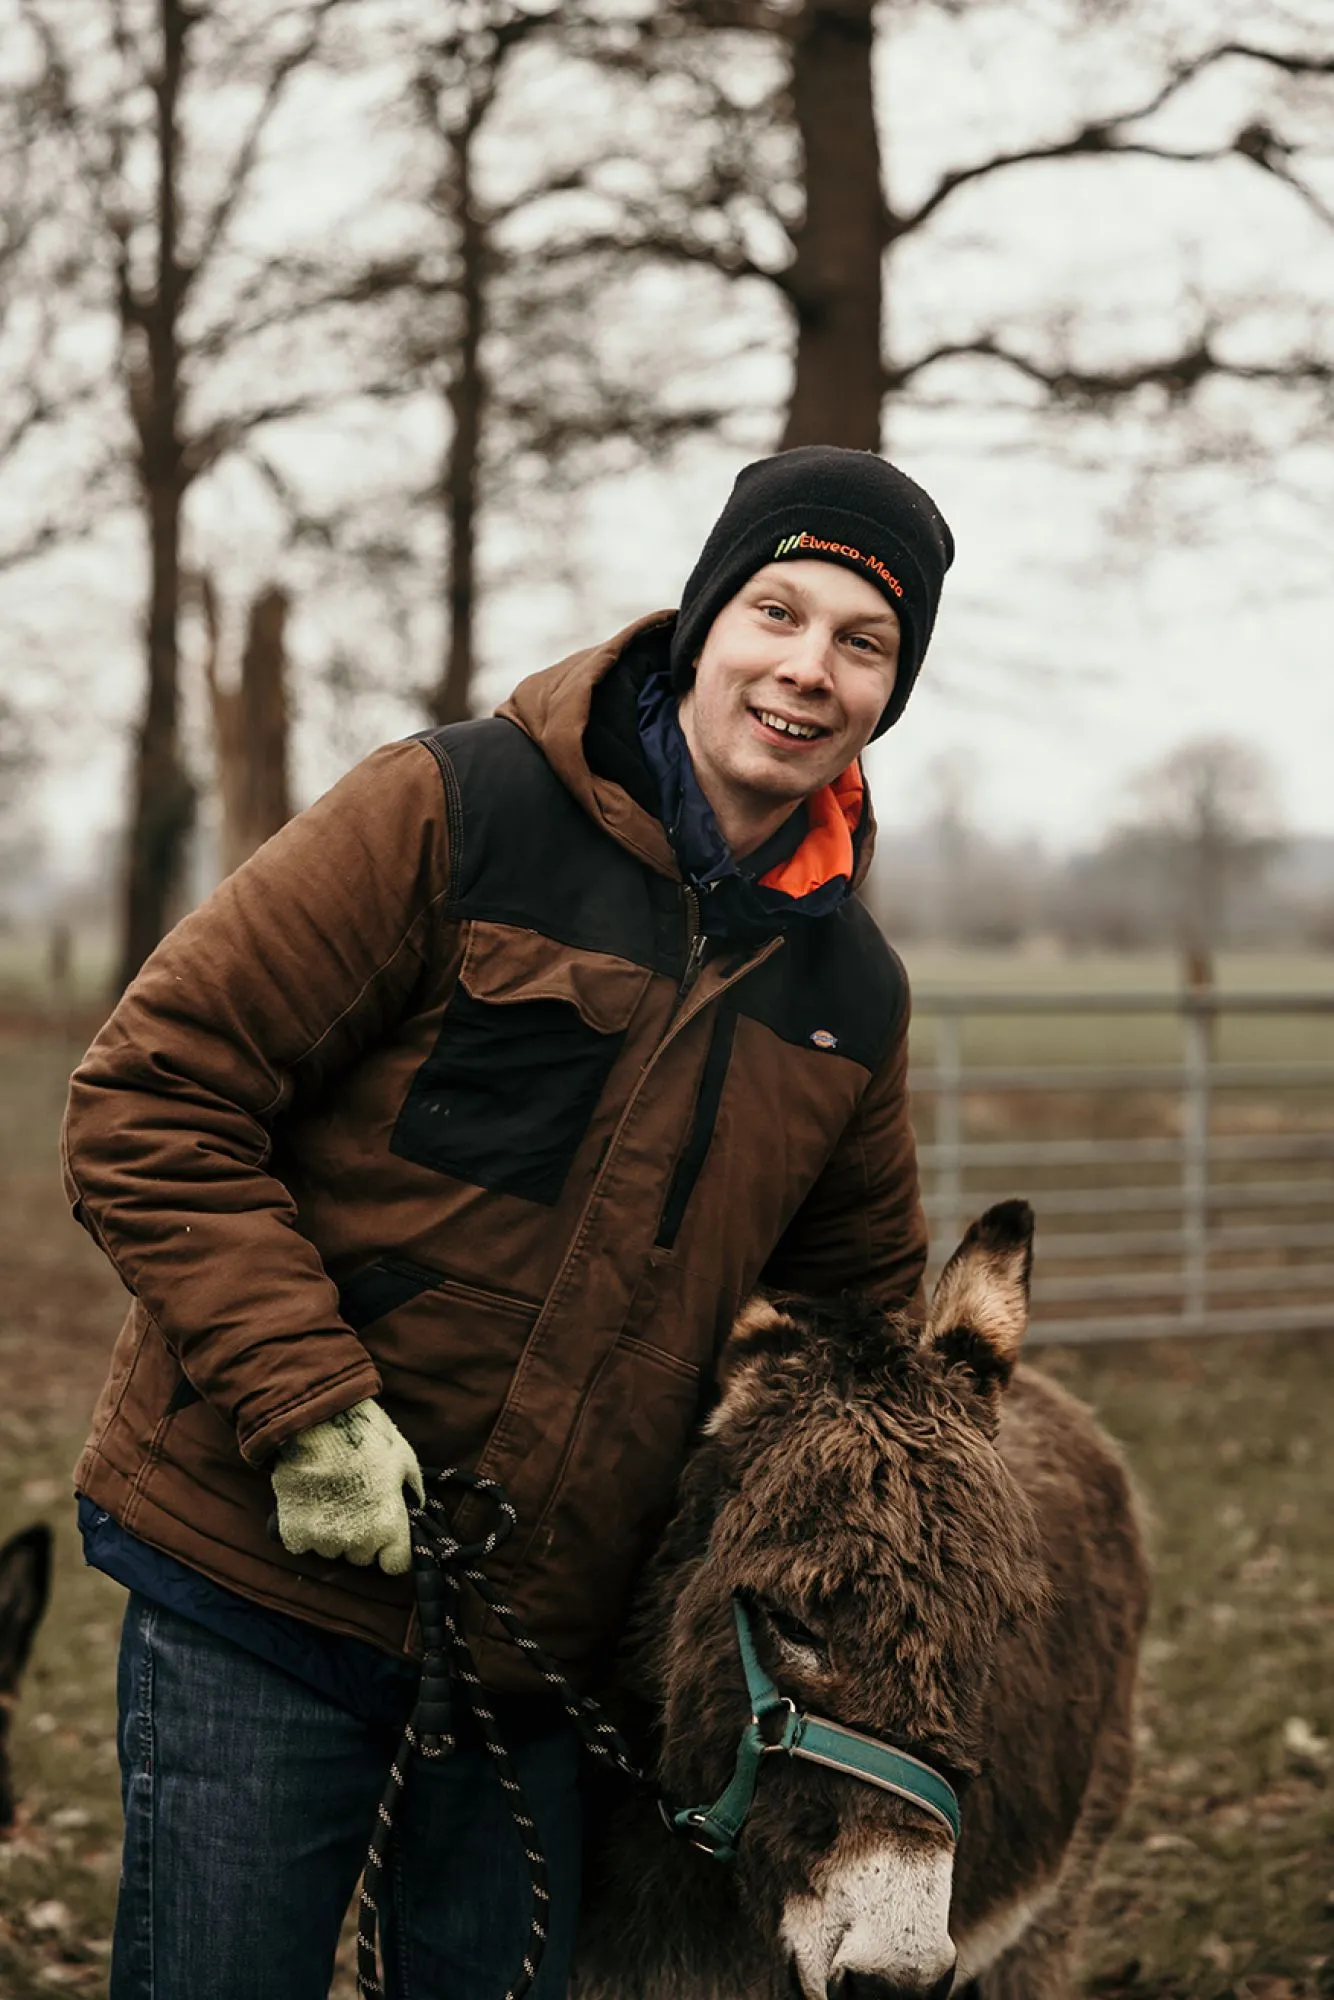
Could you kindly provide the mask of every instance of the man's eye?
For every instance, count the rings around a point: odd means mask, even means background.
[[[778,621],[790,620],[791,614],[785,607],[774,604],[765,604],[760,607],[766,617],[771,617]]]

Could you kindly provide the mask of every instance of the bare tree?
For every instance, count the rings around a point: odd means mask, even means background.
[[[78,326],[71,327],[70,295],[80,258],[63,223],[62,162],[50,128],[51,78],[39,47],[17,48],[6,34],[7,75],[0,96],[0,465],[9,491],[34,472],[53,430],[80,414],[103,386],[100,372],[77,353]],[[0,571],[8,571],[45,553],[90,518],[88,483],[46,479],[34,503],[0,530]]]
[[[345,0],[296,0],[274,12],[242,0],[202,10],[181,0],[156,0],[135,13],[111,0],[20,0],[22,21],[42,72],[42,110],[50,136],[66,148],[65,170],[84,205],[66,208],[66,240],[80,258],[82,308],[114,318],[122,432],[109,440],[93,478],[109,486],[129,466],[122,492],[142,520],[148,556],[144,696],[134,747],[118,984],[128,982],[163,932],[194,810],[194,789],[180,741],[180,619],[185,501],[194,485],[269,429],[319,407],[331,394],[327,385],[278,388],[257,369],[239,390],[225,368],[277,322],[301,317],[304,290],[319,289],[317,272],[299,258],[259,254],[238,242],[272,127],[295,79],[319,57],[327,26]],[[224,81],[233,97],[224,132],[216,113],[202,144],[199,99]]]
[[[1071,122],[1067,130],[947,167],[913,204],[893,200],[893,137],[874,101],[875,54],[918,0],[877,8],[868,0],[690,0],[611,17],[570,0],[539,10],[519,0],[469,0],[432,36],[412,35],[413,112],[426,141],[431,225],[404,285],[410,331],[397,344],[406,377],[430,383],[446,408],[439,477],[421,499],[438,511],[443,578],[440,665],[426,702],[438,721],[468,713],[475,664],[481,522],[512,507],[526,466],[537,466],[547,495],[565,495],[614,460],[598,449],[625,444],[640,457],[702,427],[724,428],[727,394],[682,396],[666,330],[659,360],[632,383],[604,366],[603,331],[639,271],[666,274],[682,299],[691,273],[780,302],[791,326],[792,383],[780,429],[783,446],[822,440],[880,449],[888,407],[958,381],[958,363],[1004,370],[1026,383],[1034,405],[1060,412],[1188,403],[1210,382],[1330,391],[1334,357],[1310,342],[1258,357],[1205,318],[1177,348],[1115,366],[1081,364],[1069,326],[981,317],[974,333],[905,352],[885,331],[901,265],[970,194],[995,185],[1023,204],[1025,175],[1151,158],[1167,173],[1242,165],[1319,210],[1301,146],[1257,113],[1212,147],[1178,145],[1155,126],[1207,75],[1227,67],[1318,89],[1334,68],[1323,55],[1220,38],[1164,63],[1162,78],[1133,102]],[[592,148],[571,153],[566,132],[533,132],[534,171],[498,199],[485,170],[488,127],[522,95],[524,57],[572,72],[568,101],[584,101],[581,67],[622,85],[621,117],[589,120]],[[772,317],[760,312],[757,345],[769,342]]]
[[[1210,987],[1217,949],[1242,935],[1292,942],[1301,936],[1310,916],[1301,898],[1282,886],[1277,865],[1284,857],[1273,770],[1265,758],[1247,743],[1226,735],[1190,738],[1139,775],[1129,787],[1129,809],[1095,848],[1067,858],[1048,884],[1047,918],[1055,932],[1074,944],[1123,949],[1165,944],[1176,948],[1187,986]]]
[[[1187,741],[1142,776],[1136,787],[1142,814],[1124,836],[1150,863],[1165,890],[1188,984],[1205,987],[1213,983],[1213,956],[1225,937],[1236,897],[1266,869],[1276,854],[1278,821],[1273,776],[1265,759],[1249,744],[1228,736],[1212,736]]]
[[[665,217],[633,241],[652,240],[661,257],[707,262],[731,278],[765,279],[789,309],[794,371],[781,445],[827,442],[868,449],[881,448],[886,400],[903,396],[966,357],[1006,371],[1056,407],[1112,409],[1147,394],[1180,403],[1214,380],[1314,390],[1329,406],[1334,356],[1317,338],[1257,355],[1233,337],[1205,304],[1184,337],[1157,354],[1117,364],[1089,365],[1072,350],[1067,317],[1043,326],[1012,325],[983,305],[973,332],[897,353],[884,335],[899,264],[968,193],[1012,182],[1019,202],[1024,170],[1059,171],[1074,163],[1153,160],[1169,171],[1244,164],[1328,225],[1334,223],[1315,176],[1320,148],[1281,129],[1282,106],[1254,109],[1222,140],[1205,146],[1177,143],[1164,130],[1165,119],[1200,81],[1229,67],[1293,87],[1334,79],[1334,58],[1321,47],[1289,47],[1282,22],[1272,42],[1203,32],[1184,53],[1165,59],[1158,82],[1116,107],[1069,121],[1064,130],[952,164],[911,204],[893,198],[893,136],[876,116],[874,69],[877,48],[918,0],[881,8],[871,0],[686,0],[668,12],[677,36],[661,33],[649,44],[656,60],[677,61],[692,32],[720,37],[719,63],[733,58],[739,34],[780,59],[784,75],[753,107],[752,133],[770,121],[794,140],[790,177],[743,190],[766,227],[743,236]]]
[[[207,574],[199,578],[199,595],[206,635],[203,668],[211,715],[221,814],[220,869],[228,875],[292,816],[289,770],[289,702],[286,627],[290,605],[286,591],[274,584],[261,589],[251,602],[238,675],[230,681],[221,668],[221,624],[216,586]]]
[[[441,411],[442,444],[433,477],[402,492],[397,521],[369,524],[354,511],[334,514],[293,498],[292,517],[299,536],[336,545],[378,574],[399,600],[421,565],[420,521],[438,524],[440,649],[421,696],[432,719],[448,723],[469,714],[476,667],[484,524],[489,520],[523,521],[557,568],[572,506],[604,471],[666,452],[681,438],[725,429],[736,413],[718,393],[663,394],[664,366],[642,367],[615,348],[637,317],[635,275],[661,263],[664,213],[707,234],[753,117],[737,108],[711,68],[714,51],[694,29],[686,36],[656,10],[637,20],[573,0],[538,10],[514,0],[469,0],[429,27],[409,9],[396,44],[406,77],[421,225],[414,244],[392,267],[347,268],[330,288],[344,298],[385,300],[386,359],[405,395],[424,389]],[[548,114],[524,112],[524,60],[533,74],[568,77],[572,96],[602,91],[601,108],[585,122],[552,132]],[[640,118],[645,85],[670,69],[689,94]],[[487,169],[488,142],[496,115],[506,116],[504,188]],[[693,151],[693,178],[671,167]],[[670,57],[653,54],[665,36]]]
[[[434,157],[430,203],[439,222],[450,269],[442,287],[419,278],[408,290],[415,303],[428,291],[437,307],[434,343],[428,348],[419,328],[409,343],[409,362],[432,379],[445,404],[447,431],[435,492],[443,533],[443,638],[439,671],[428,700],[432,719],[443,724],[467,717],[475,654],[478,542],[486,430],[492,402],[483,352],[498,252],[495,237],[500,215],[483,201],[476,183],[476,148],[511,57],[528,42],[550,30],[548,18],[502,1],[463,11],[436,36],[421,40],[412,69],[412,100],[419,128],[430,138]],[[444,302],[447,324],[439,326],[439,305]]]

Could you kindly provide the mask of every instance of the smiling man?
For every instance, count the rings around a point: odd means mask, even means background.
[[[325,2000],[338,1932],[417,1673],[407,1505],[428,1466],[478,1468],[508,1490],[519,1527],[489,1566],[509,1605],[576,1682],[604,1666],[712,1388],[714,1359],[740,1304],[759,1283],[815,1295],[855,1287],[892,1308],[915,1301],[927,1252],[906,1094],[907,980],[853,891],[867,870],[874,832],[859,754],[903,712],[929,639],[953,542],[927,494],[876,456],[822,448],[786,452],[743,470],[680,604],[523,682],[499,713],[379,750],[260,851],[157,949],[72,1079],[65,1166],[74,1211],[117,1265],[132,1302],[77,1476],[87,1559],[130,1587],[118,1680],[126,1846],[110,1983],[114,2000]],[[389,2000],[440,1993],[490,2000],[515,1978],[527,1930],[528,1867],[495,1771],[465,1723],[453,1758],[413,1766],[382,1909]],[[560,1994],[569,1964],[578,1891],[578,1745],[525,1658],[472,1602],[466,1628],[550,1861],[552,1901],[538,2000]]]
[[[678,713],[696,776],[734,858],[744,859],[779,829],[797,804],[836,784],[853,765],[889,703],[897,676],[900,630],[898,617],[868,582],[814,559],[765,565],[715,618]]]

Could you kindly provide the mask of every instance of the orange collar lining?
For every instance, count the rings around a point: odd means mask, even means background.
[[[799,899],[841,874],[850,881],[853,873],[853,835],[862,818],[865,788],[859,764],[854,761],[832,783],[810,797],[807,803],[810,825],[806,836],[792,856],[762,877],[760,885]]]

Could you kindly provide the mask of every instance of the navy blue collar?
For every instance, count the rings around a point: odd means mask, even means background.
[[[698,780],[679,718],[679,699],[667,671],[649,672],[639,692],[637,711],[640,743],[659,786],[662,819],[685,879],[700,893],[703,928],[710,935],[773,934],[793,916],[816,917],[828,914],[851,892],[848,878],[838,875],[799,899],[762,883],[759,878],[794,853],[807,833],[808,819],[804,806],[798,807],[772,837],[740,864],[734,856]]]

